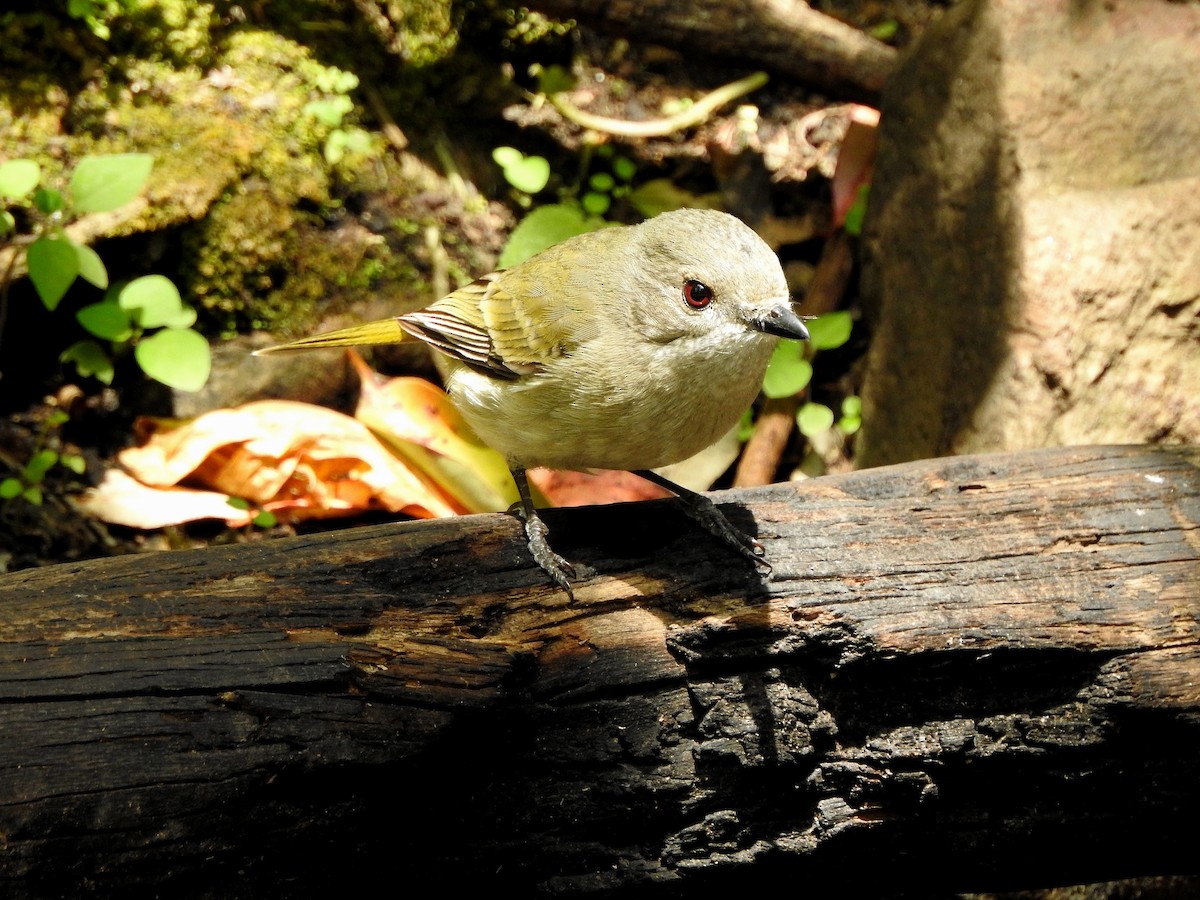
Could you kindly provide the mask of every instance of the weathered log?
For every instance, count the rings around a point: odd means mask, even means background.
[[[723,495],[729,515],[758,534],[775,569],[766,581],[698,531],[667,501],[547,512],[556,549],[594,569],[571,603],[530,563],[513,519],[496,516],[389,525],[236,546],[67,564],[0,577],[0,892],[11,895],[305,896],[409,878],[563,892],[672,894],[723,885],[764,889],[784,878],[814,894],[979,889],[1194,870],[1193,807],[1200,798],[1200,455],[1195,450],[1108,446],[942,459]]]
[[[632,36],[678,48],[691,56],[700,53],[726,59],[743,59],[775,72],[782,73],[840,95],[869,101],[877,99],[897,63],[897,50],[843,22],[793,0],[744,0],[735,4],[721,0],[645,0],[635,3],[600,0],[531,0],[529,7],[560,18],[570,18],[627,37]]]

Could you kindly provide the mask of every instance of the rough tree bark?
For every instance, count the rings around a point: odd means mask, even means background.
[[[744,0],[734,3],[723,0],[643,0],[635,3],[604,0],[531,0],[528,7],[562,18],[569,18],[625,36],[634,35],[677,48],[690,55],[713,55],[725,59],[743,59],[841,95],[864,100],[877,99],[897,63],[896,50],[847,24],[815,10],[799,0]]]
[[[0,888],[5,895],[307,896],[411,879],[568,892],[670,895],[721,886],[764,890],[784,879],[821,897],[835,883],[840,894],[1032,885],[1194,869],[1193,807],[1200,798],[1200,475],[1198,451],[1105,447],[941,459],[723,496],[731,516],[759,533],[775,571],[764,581],[695,530],[668,502],[548,512],[556,548],[595,570],[570,604],[527,560],[516,523],[504,515],[393,525],[206,550],[92,561],[12,574],[0,579]]]

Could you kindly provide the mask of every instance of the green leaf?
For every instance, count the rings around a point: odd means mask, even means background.
[[[48,188],[39,188],[34,195],[34,206],[38,211],[48,215],[63,209],[66,204],[60,192],[56,190]]]
[[[314,81],[317,88],[326,93],[333,93],[344,94],[358,87],[360,79],[352,72],[341,70],[336,67],[330,67],[318,73]]]
[[[623,181],[627,182],[631,181],[636,173],[636,162],[625,156],[618,156],[613,159],[612,164],[613,171],[617,178]]]
[[[75,209],[80,212],[101,212],[114,210],[133,200],[144,186],[153,166],[153,157],[148,154],[129,153],[86,157],[80,161],[73,174],[71,181],[71,190]]]
[[[854,200],[844,216],[843,227],[847,234],[860,237],[866,212],[869,195],[869,184],[864,184],[859,186]]]
[[[23,484],[16,478],[9,477],[0,481],[0,499],[5,500],[10,500],[18,496],[24,488]]]
[[[59,456],[57,452],[47,449],[43,449],[34,454],[26,464],[22,474],[26,484],[37,484],[44,480],[46,472],[58,462]]]
[[[178,289],[169,279],[161,275],[150,275],[136,278],[121,289],[118,296],[120,307],[128,312],[130,317],[136,324],[145,329],[172,325],[176,321],[184,309]]]
[[[523,154],[515,148],[508,146],[501,146],[495,148],[492,153],[493,160],[503,169],[519,163],[523,158]]]
[[[37,292],[48,310],[53,311],[79,273],[79,257],[74,243],[67,238],[43,235],[33,242],[27,250],[27,262],[29,275]]]
[[[841,406],[841,418],[838,422],[838,426],[847,436],[855,433],[861,428],[862,420],[862,399],[854,394],[843,399]]]
[[[274,527],[277,523],[277,518],[274,513],[268,510],[260,510],[252,520],[252,524],[261,528],[269,528]]]
[[[346,115],[353,110],[353,102],[349,97],[341,95],[312,101],[306,104],[303,110],[305,114],[315,119],[320,123],[334,129],[343,123]]]
[[[577,204],[550,204],[534,209],[520,222],[511,234],[498,262],[500,268],[510,267],[567,238],[598,229],[607,225],[602,219],[586,216]]]
[[[36,506],[41,506],[43,502],[43,494],[41,488],[35,485],[27,486],[22,492],[22,495],[27,501]]]
[[[107,288],[109,283],[107,271],[100,257],[92,248],[82,244],[74,244],[78,260],[79,276],[94,286],[103,290]]]
[[[40,167],[35,161],[27,159],[14,159],[0,164],[0,195],[13,199],[22,199],[31,193],[37,186],[40,180]]]
[[[567,68],[556,64],[539,69],[537,74],[538,80],[538,91],[543,94],[549,95],[569,90],[574,87],[576,80]]]
[[[245,511],[249,509],[250,505],[249,501],[241,497],[231,496],[227,498],[227,504],[231,507],[238,510]]]
[[[62,352],[59,358],[63,362],[73,362],[81,377],[94,377],[99,381],[105,384],[111,384],[114,376],[114,369],[112,361],[102,347],[93,340],[84,340],[75,343]]]
[[[336,129],[329,134],[322,152],[327,165],[335,166],[344,159],[348,136],[343,129]]]
[[[745,443],[752,437],[755,426],[752,409],[747,409],[743,413],[739,421],[738,426],[737,438],[740,443]]]
[[[3,236],[15,230],[16,226],[15,217],[7,210],[0,210],[0,236]]]
[[[611,174],[604,172],[600,172],[592,175],[589,180],[589,185],[593,190],[606,193],[611,192],[615,185],[615,179]]]
[[[84,307],[76,313],[76,319],[89,333],[101,339],[116,342],[126,341],[134,335],[131,325],[130,314],[117,303],[111,300],[104,300]]]
[[[898,32],[900,27],[899,22],[895,19],[887,19],[871,27],[868,31],[869,35],[879,41],[887,41],[895,37]]]
[[[551,173],[549,162],[541,156],[524,156],[518,152],[518,158],[514,160],[510,154],[502,154],[508,161],[501,164],[505,179],[515,188],[528,194],[536,194],[546,187]],[[498,150],[512,148],[496,148]]]
[[[67,7],[68,14],[73,17],[82,18],[86,16],[94,16],[99,15],[103,12],[96,0],[69,0]]]
[[[763,393],[770,398],[781,398],[796,395],[809,385],[813,368],[805,356],[805,348],[801,342],[791,341],[781,341],[777,346],[768,365],[763,382]]]
[[[191,329],[167,328],[137,343],[134,353],[137,362],[148,376],[176,389],[187,391],[196,391],[203,387],[208,378],[211,366],[211,353],[208,343],[202,335]]]
[[[61,465],[78,475],[84,474],[86,470],[86,461],[82,456],[75,454],[61,454],[59,460]]]
[[[814,403],[805,403],[798,412],[796,418],[799,429],[805,436],[811,438],[822,434],[829,430],[834,424],[834,413],[830,408],[822,404]]]
[[[814,350],[828,350],[840,347],[849,339],[852,327],[852,318],[850,313],[845,311],[838,311],[823,315],[807,323],[807,327],[810,334],[810,343]]]
[[[198,318],[196,310],[192,307],[184,305],[177,314],[170,317],[162,323],[164,327],[184,329],[190,328],[194,325]]]
[[[633,190],[629,196],[630,202],[644,217],[651,218],[663,212],[685,207],[698,208],[719,208],[720,197],[716,194],[698,195],[678,187],[668,179],[661,178],[648,181]]]
[[[585,211],[590,215],[601,216],[611,207],[611,198],[606,194],[593,191],[588,191],[581,199],[581,203]]]

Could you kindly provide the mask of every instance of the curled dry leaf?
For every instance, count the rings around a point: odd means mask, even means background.
[[[515,484],[502,456],[482,443],[452,404],[446,393],[426,380],[412,377],[383,378],[373,371],[358,354],[350,351],[350,359],[360,378],[360,395],[355,417],[370,429],[407,465],[437,485],[464,512],[503,511],[518,500]]]
[[[182,488],[163,489],[145,485],[120,469],[109,469],[99,487],[87,493],[77,504],[84,513],[110,523],[134,528],[155,529],[202,519],[224,519],[230,525],[236,527],[248,524],[254,513],[230,506],[227,495],[211,491]]]
[[[449,516],[463,511],[460,503],[388,451],[362,423],[332,410],[298,402],[266,400],[208,413],[183,425],[153,432],[144,445],[121,452],[118,459],[133,477],[146,486],[167,492],[171,497],[182,498],[180,482],[209,488],[224,502],[228,496],[238,496],[286,521],[351,514],[373,508],[422,517]],[[150,517],[165,525],[164,513],[152,518],[130,504],[148,503],[146,494],[132,495],[119,479],[109,478],[82,502],[85,510],[106,521],[143,527]],[[245,522],[244,512],[230,507],[213,516],[237,525]],[[195,519],[181,501],[175,523]]]

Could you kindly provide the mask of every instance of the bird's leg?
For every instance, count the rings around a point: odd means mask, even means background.
[[[764,558],[765,550],[759,541],[735,527],[708,497],[683,487],[650,470],[637,470],[635,474],[676,494],[683,506],[684,511],[707,531],[724,542],[755,563],[756,567],[765,574],[771,572],[771,566]]]
[[[554,552],[549,546],[546,538],[548,531],[547,527],[537,514],[533,504],[524,467],[512,467],[511,472],[520,497],[520,502],[512,508],[523,520],[528,547],[535,561],[567,594],[573,602],[575,597],[569,582],[576,576],[574,568],[568,561]]]

